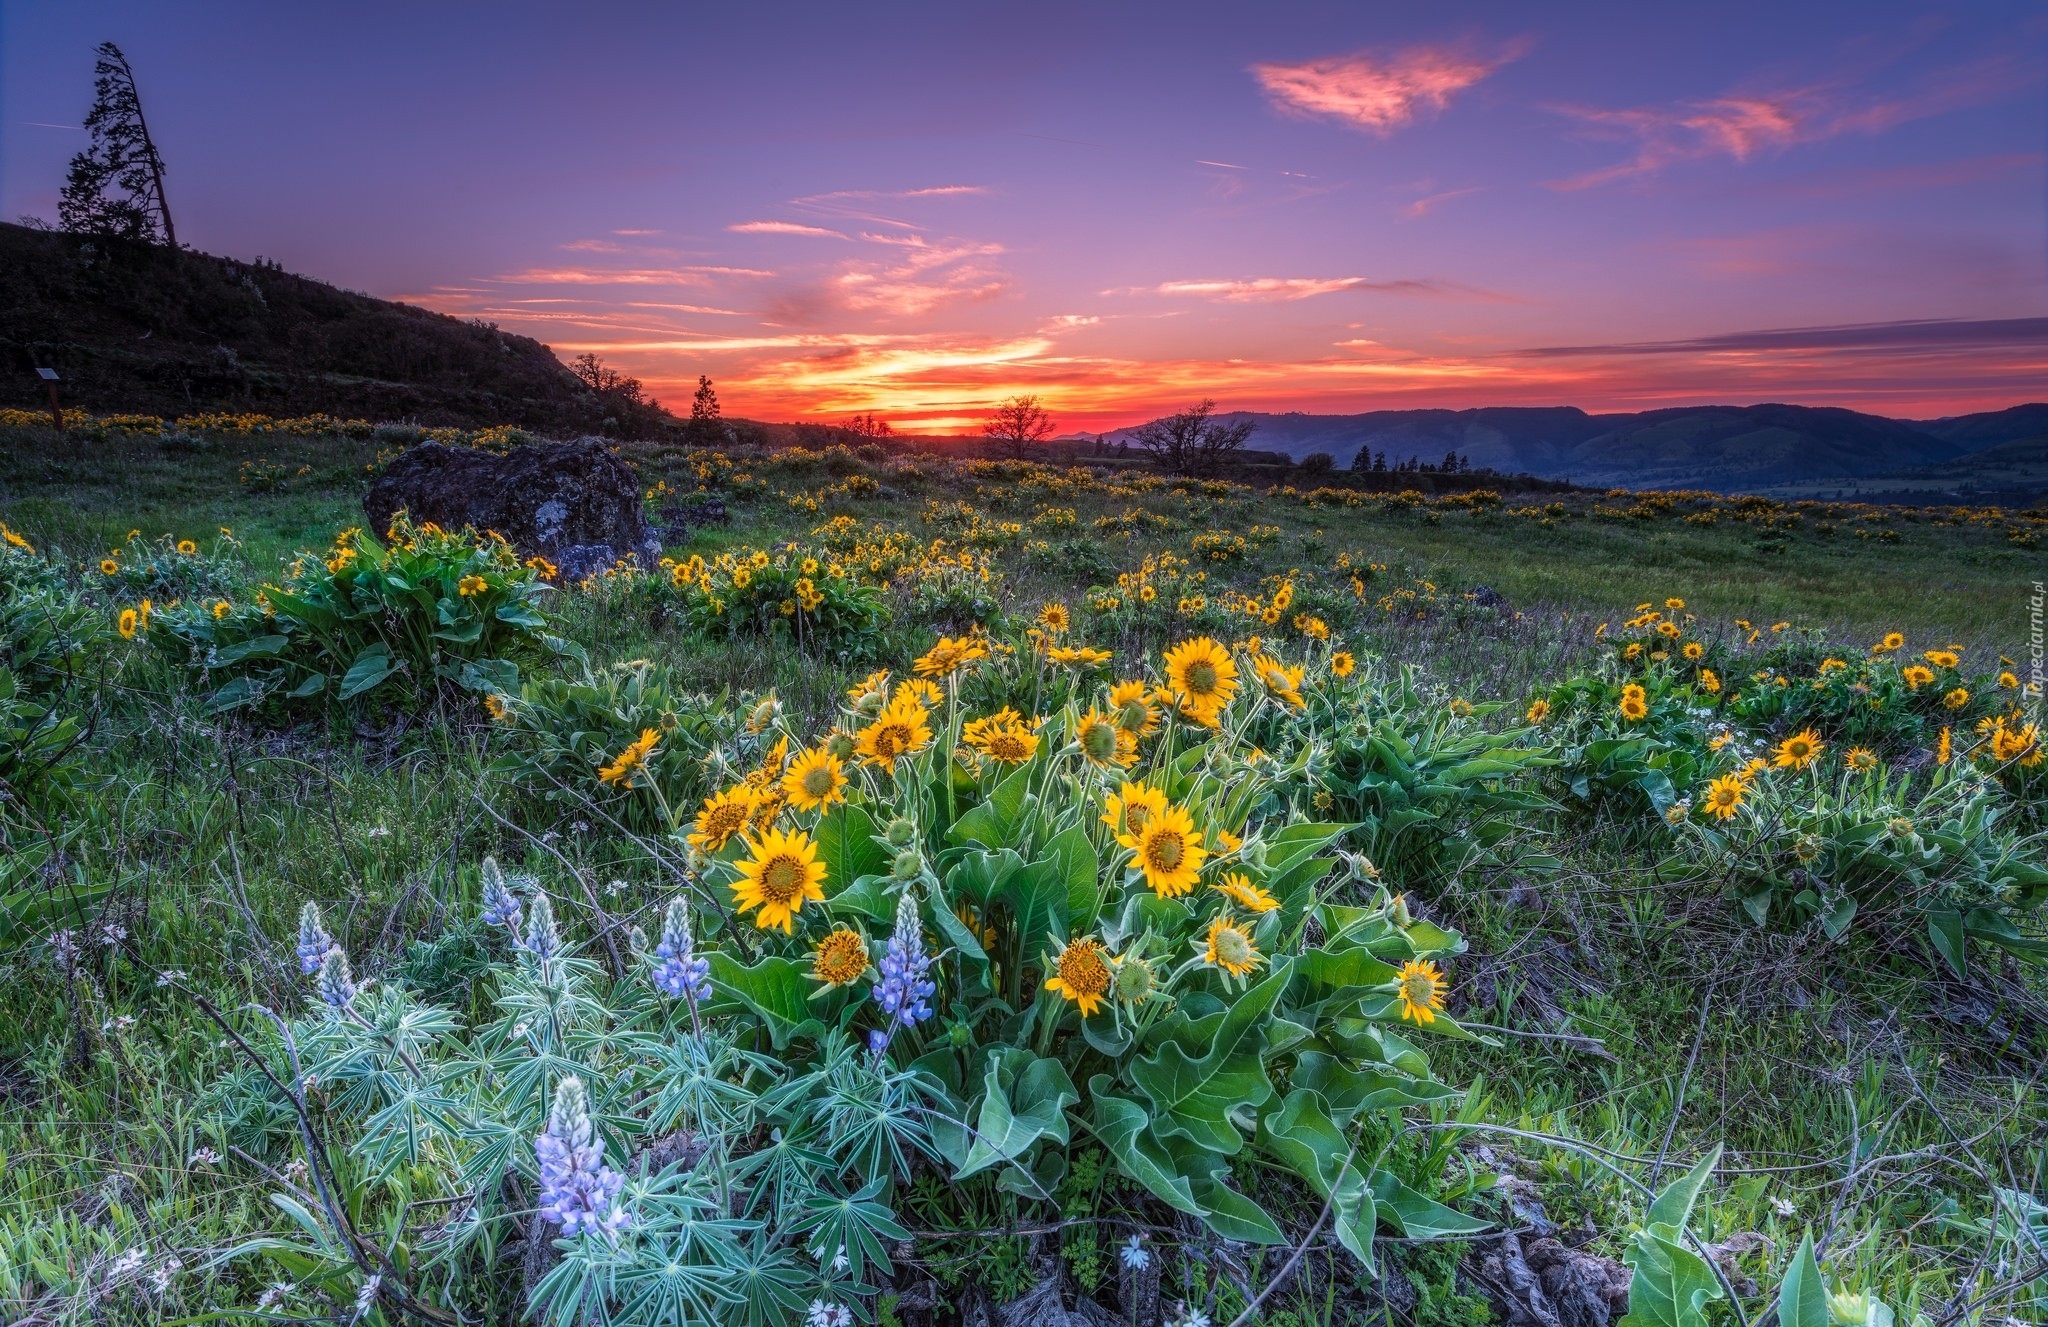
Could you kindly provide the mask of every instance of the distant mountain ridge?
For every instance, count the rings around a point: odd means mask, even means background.
[[[1978,450],[2048,433],[2048,404],[2037,403],[1934,421],[1899,420],[1840,408],[1771,404],[1673,407],[1634,413],[1590,414],[1575,407],[1493,407],[1375,411],[1353,415],[1233,413],[1217,417],[1226,421],[1253,420],[1258,426],[1249,444],[1300,458],[1323,451],[1345,469],[1363,448],[1385,453],[1390,463],[1411,457],[1435,463],[1454,450],[1474,466],[1599,486],[1746,491],[1788,484],[1891,473],[1949,462]],[[1128,428],[1105,435],[1114,441],[1133,433]]]

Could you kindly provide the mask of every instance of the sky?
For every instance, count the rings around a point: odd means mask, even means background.
[[[181,241],[532,335],[566,358],[592,350],[680,409],[704,373],[733,417],[834,422],[868,411],[913,432],[967,432],[1003,398],[1035,393],[1067,433],[1124,426],[1209,397],[1222,408],[1330,413],[1427,406],[1573,404],[1595,411],[1782,400],[1925,418],[2048,398],[2048,11],[2036,3],[1528,3],[816,4],[129,3],[0,1],[0,217],[53,216],[67,159],[83,145],[94,45],[114,39],[136,68]]]

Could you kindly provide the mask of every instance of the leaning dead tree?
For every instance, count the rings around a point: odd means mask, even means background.
[[[132,69],[118,47],[109,41],[97,47],[94,103],[84,123],[91,137],[88,147],[73,157],[58,206],[63,227],[72,232],[178,245],[164,187],[165,165],[148,129]]]

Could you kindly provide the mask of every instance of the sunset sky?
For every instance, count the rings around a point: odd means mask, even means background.
[[[1342,412],[1398,407],[1571,403],[1595,410],[1779,399],[1925,417],[2048,398],[2048,13],[2038,3],[1386,4],[673,5],[0,3],[0,216],[54,215],[66,159],[82,146],[94,44],[115,39],[136,66],[182,240],[208,252],[277,258],[294,271],[538,336],[564,358],[593,349],[681,409],[704,372],[733,416],[833,420],[869,410],[917,432],[966,430],[1003,396],[1035,391],[1067,432],[1133,423],[1207,395],[1226,408]]]

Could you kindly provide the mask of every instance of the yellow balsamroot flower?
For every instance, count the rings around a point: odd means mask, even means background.
[[[870,966],[866,939],[856,931],[843,927],[836,927],[814,949],[811,976],[831,987],[843,987],[860,979]]]
[[[980,739],[972,744],[986,758],[1001,764],[1021,764],[1031,759],[1038,749],[1040,740],[1035,731],[1021,719],[1013,716],[1011,721],[991,726],[978,735]]]
[[[1148,816],[1144,825],[1135,834],[1119,837],[1120,844],[1135,851],[1135,865],[1142,869],[1147,883],[1160,897],[1172,898],[1188,894],[1194,887],[1207,852],[1188,812],[1182,807],[1169,805],[1162,810]]]
[[[102,574],[110,577],[118,574],[120,570],[120,564],[114,557],[107,557],[100,562],[99,567]]]
[[[1254,673],[1270,695],[1296,710],[1305,709],[1305,702],[1300,692],[1305,673],[1303,667],[1287,665],[1272,655],[1261,653],[1253,660]]]
[[[1451,714],[1456,717],[1468,717],[1474,713],[1474,706],[1468,701],[1462,698],[1455,698],[1449,703],[1448,708]]]
[[[1646,717],[1648,709],[1645,690],[1640,685],[1630,684],[1624,688],[1618,708],[1623,718],[1630,722],[1637,722]]]
[[[1153,702],[1152,692],[1143,681],[1126,681],[1116,684],[1111,690],[1108,701],[1109,709],[1118,727],[1136,738],[1149,736],[1158,731],[1161,720],[1160,710]]]
[[[4,539],[5,544],[18,548],[28,553],[34,553],[34,548],[26,539],[0,522],[0,539]]]
[[[1950,710],[1958,710],[1967,705],[1970,699],[1970,693],[1966,688],[1957,687],[1952,689],[1943,696],[1943,705]]]
[[[944,694],[936,684],[924,679],[906,679],[898,683],[891,696],[892,700],[899,703],[906,701],[927,707],[935,707],[943,702]]]
[[[1945,765],[1952,760],[1952,728],[1945,726],[1940,730],[1935,757],[1937,765]]]
[[[1992,756],[1999,764],[2014,763],[2026,768],[2038,767],[2043,762],[2044,752],[2038,740],[2037,725],[2032,724],[2010,729],[2002,724],[1991,732]]]
[[[195,542],[189,539],[177,541],[176,550],[182,556],[192,556],[197,554],[197,547]]]
[[[1896,651],[1905,645],[1905,637],[1900,632],[1891,632],[1884,636],[1881,641],[1872,647],[1873,653],[1888,653]]]
[[[139,622],[137,611],[132,608],[121,610],[117,620],[117,630],[124,639],[133,639],[138,630]]]
[[[1136,735],[1117,726],[1112,717],[1092,708],[1080,719],[1075,732],[1075,740],[1084,758],[1098,768],[1127,768],[1137,760],[1137,740]]]
[[[1919,687],[1932,683],[1935,676],[1931,669],[1920,665],[1911,665],[1901,671],[1901,678],[1911,690],[1918,690]]]
[[[1959,655],[1953,651],[1945,650],[1930,650],[1923,653],[1923,658],[1936,667],[1952,669],[1957,667],[1959,663]]]
[[[1696,661],[1704,657],[1705,647],[1699,642],[1686,642],[1681,651],[1682,656],[1689,661]]]
[[[1658,624],[1656,629],[1658,634],[1668,639],[1676,639],[1681,633],[1681,629],[1676,622],[1666,621]]]
[[[744,785],[737,785],[707,797],[694,821],[693,831],[685,836],[687,843],[704,853],[711,854],[720,851],[732,837],[747,827],[754,812],[757,796],[756,791]]]
[[[1206,726],[1214,726],[1216,718],[1236,693],[1238,670],[1227,649],[1212,638],[1204,636],[1184,641],[1168,650],[1162,658],[1168,690],[1190,716]]]
[[[1408,960],[1397,975],[1397,991],[1402,1019],[1426,1026],[1434,1022],[1437,1012],[1444,1008],[1443,997],[1447,984],[1433,961]]]
[[[479,575],[470,574],[462,577],[458,582],[458,594],[463,597],[471,597],[483,593],[488,587],[486,580]]]
[[[1813,763],[1826,749],[1815,730],[1808,728],[1787,737],[1774,749],[1773,764],[1780,768],[1804,769]]]
[[[1228,897],[1250,912],[1260,914],[1276,910],[1281,904],[1261,887],[1248,879],[1244,874],[1234,872],[1225,875],[1220,881],[1211,885],[1211,889]]]
[[[2000,672],[1997,678],[1997,685],[2006,689],[2017,688],[2019,684],[2017,676],[2010,670]]]
[[[1531,703],[1525,715],[1526,722],[1533,724],[1541,724],[1548,718],[1551,708],[1549,701],[1543,698],[1538,698]]]
[[[745,589],[750,583],[752,578],[751,569],[745,565],[734,568],[731,576],[733,587],[737,589]]]
[[[1631,661],[1641,657],[1643,650],[1641,643],[1631,642],[1623,649],[1623,659]]]
[[[662,736],[657,729],[647,728],[613,760],[598,771],[601,782],[620,787],[630,787],[638,774],[646,765]]]
[[[1212,830],[1220,851],[1220,855],[1227,856],[1237,853],[1243,846],[1242,838],[1216,825]]]
[[[1113,657],[1110,651],[1085,646],[1069,647],[1054,646],[1048,650],[1047,657],[1051,663],[1074,666],[1092,666],[1106,663]]]
[[[1746,784],[1740,774],[1730,774],[1712,780],[1700,801],[1704,809],[1721,820],[1725,821],[1733,818],[1742,805],[1746,791]]]
[[[1681,598],[1674,597],[1668,598],[1665,602],[1665,609],[1672,612],[1683,611],[1686,606],[1685,601]]]
[[[498,694],[494,692],[484,694],[484,706],[490,718],[495,721],[503,721],[509,714],[509,708]]]
[[[1844,763],[1849,769],[1860,772],[1865,772],[1876,769],[1879,763],[1878,759],[1874,753],[1866,748],[1858,746],[1850,749],[1844,756]]]
[[[1083,1017],[1092,1016],[1098,1011],[1111,987],[1113,975],[1100,942],[1089,936],[1066,943],[1056,956],[1047,956],[1053,974],[1046,981],[1045,988],[1056,992],[1064,999],[1076,1003]]]
[[[1168,806],[1166,794],[1161,790],[1125,780],[1118,791],[1107,796],[1102,821],[1122,843],[1127,837],[1133,841],[1150,819],[1164,812]]]
[[[1356,661],[1353,655],[1346,651],[1337,651],[1331,656],[1330,665],[1332,673],[1339,678],[1348,678],[1355,669]]]
[[[1207,965],[1224,971],[1230,978],[1244,979],[1264,961],[1248,931],[1227,914],[1219,914],[1211,919],[1205,941],[1196,941],[1196,950]]]
[[[841,760],[823,746],[803,752],[784,772],[781,782],[782,790],[790,805],[802,812],[818,810],[845,800],[843,790],[846,783]]]
[[[1699,683],[1702,690],[1711,695],[1718,695],[1722,689],[1722,684],[1716,673],[1709,669],[1701,669]]]
[[[824,902],[823,885],[827,877],[827,865],[818,859],[816,844],[804,831],[770,829],[758,839],[747,837],[750,857],[737,863],[740,879],[732,883],[735,908],[742,913],[755,911],[755,925],[761,930],[779,926],[788,934],[793,933],[795,920],[804,901]]]
[[[893,776],[897,760],[921,750],[931,743],[933,734],[929,724],[929,711],[914,702],[891,702],[875,720],[856,735],[854,749],[864,763],[883,768]]]
[[[1048,602],[1041,608],[1036,619],[1040,626],[1050,633],[1062,633],[1069,629],[1071,622],[1069,611],[1064,604],[1056,602]]]
[[[969,664],[988,658],[987,646],[972,636],[953,638],[943,636],[934,646],[914,662],[915,671],[921,676],[948,677]]]

